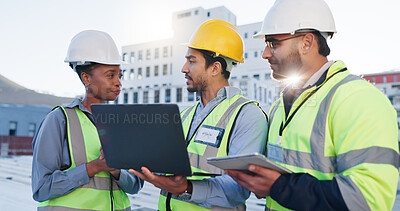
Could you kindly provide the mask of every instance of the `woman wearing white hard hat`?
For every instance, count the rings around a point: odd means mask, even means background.
[[[70,67],[76,72],[86,89],[85,97],[81,99],[77,98],[71,104],[53,109],[43,121],[34,138],[33,144],[32,184],[33,198],[39,202],[37,210],[131,210],[129,199],[125,192],[133,194],[138,192],[143,185],[143,181],[126,171],[109,168],[106,164],[101,149],[97,130],[93,123],[93,118],[90,105],[114,100],[119,96],[121,85],[120,79],[122,75],[120,67],[121,59],[116,46],[111,36],[104,32],[92,30],[79,32],[71,41],[65,61],[69,63]]]
[[[330,61],[326,58],[330,52],[326,40],[336,32],[334,20],[328,5],[322,0],[277,0],[266,16],[261,31],[254,37],[265,39],[266,45],[263,56],[271,65],[272,77],[288,85],[283,89],[280,99],[274,103],[270,111],[267,151],[267,157],[294,173],[281,174],[276,171],[251,164],[248,169],[256,176],[233,170],[227,171],[237,182],[260,198],[266,198],[266,210],[392,210],[396,195],[397,182],[399,177],[398,130],[396,118],[397,114],[387,97],[371,84],[357,76],[350,74],[343,61]],[[294,77],[298,80],[289,80]]]

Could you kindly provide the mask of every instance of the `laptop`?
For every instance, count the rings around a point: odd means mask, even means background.
[[[152,172],[162,174],[169,174],[189,176],[192,174],[186,146],[186,142],[184,138],[181,120],[179,110],[177,104],[126,104],[122,105],[100,104],[93,104],[91,107],[95,124],[97,128],[107,165],[112,168],[123,169],[131,169],[140,170],[142,166],[148,167]]]

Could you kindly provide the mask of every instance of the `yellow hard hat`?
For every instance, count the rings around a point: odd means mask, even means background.
[[[241,63],[244,63],[243,52],[243,42],[240,36],[238,30],[234,26],[227,22],[221,20],[213,19],[205,22],[194,32],[188,43],[182,44],[191,48],[211,51],[216,53],[216,56],[222,55],[229,58]]]

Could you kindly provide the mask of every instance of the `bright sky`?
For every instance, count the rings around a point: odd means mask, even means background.
[[[95,29],[108,32],[114,39],[121,50],[121,46],[172,37],[171,21],[173,12],[200,6],[206,9],[224,5],[236,15],[238,25],[262,21],[267,11],[273,4],[274,0],[167,0],[150,0],[146,1],[132,0],[70,0],[66,1],[42,0],[37,1],[25,0],[0,1],[0,74],[30,89],[42,92],[71,97],[84,93],[84,89],[77,76],[64,61],[69,42],[74,35],[81,31],[89,29]],[[400,69],[400,24],[400,0],[326,0],[330,7],[334,16],[338,32],[329,43],[331,50],[330,60],[343,60],[353,74],[365,74]]]

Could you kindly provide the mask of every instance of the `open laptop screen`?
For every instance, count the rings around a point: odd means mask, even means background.
[[[148,167],[152,172],[159,173],[164,173],[189,176],[191,173],[190,164],[184,138],[179,110],[177,104],[126,104],[122,105],[102,104],[93,104],[91,107],[94,117],[94,121],[98,131],[106,162],[109,167],[120,169],[127,169],[132,168],[139,171],[142,166]]]

